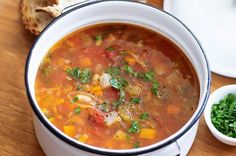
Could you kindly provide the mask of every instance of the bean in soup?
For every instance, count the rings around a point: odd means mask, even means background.
[[[112,24],[101,24],[88,27],[79,30],[63,38],[51,48],[43,60],[38,70],[35,85],[35,92],[37,101],[42,111],[51,123],[67,135],[81,142],[95,146],[111,149],[128,149],[146,146],[160,141],[175,133],[190,119],[197,107],[199,96],[199,83],[193,67],[181,49],[176,46],[173,42],[156,32],[135,25],[114,23]]]

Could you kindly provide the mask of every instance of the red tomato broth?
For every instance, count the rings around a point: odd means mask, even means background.
[[[183,51],[168,39],[158,33],[152,31],[135,25],[114,23],[115,24],[103,24],[91,26],[76,31],[62,39],[51,48],[41,64],[37,74],[35,85],[36,98],[42,111],[46,116],[55,126],[66,134],[77,140],[94,146],[112,149],[128,149],[146,146],[162,140],[173,134],[177,131],[190,119],[197,107],[199,96],[199,84],[198,79],[193,67],[184,54]],[[118,68],[120,72],[118,75],[112,75],[116,72],[107,72],[113,67]],[[123,85],[118,89],[115,83],[111,81],[119,82]],[[102,83],[105,80],[110,83],[104,87]],[[132,73],[127,73],[127,67],[132,68]],[[102,77],[109,78],[109,81],[102,79]],[[138,122],[137,128],[133,122]],[[153,85],[158,82],[156,89]],[[85,74],[82,78],[81,73]]]

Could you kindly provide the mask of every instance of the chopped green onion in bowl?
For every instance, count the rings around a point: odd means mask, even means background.
[[[230,137],[236,138],[236,94],[229,93],[229,94],[222,99],[217,103],[212,105],[211,116],[211,120],[216,129],[218,130],[222,133]]]

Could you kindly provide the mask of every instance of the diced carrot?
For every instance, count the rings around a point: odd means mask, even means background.
[[[65,62],[63,58],[59,58],[57,61],[57,65],[61,68],[65,65]]]
[[[79,60],[82,67],[87,67],[92,65],[92,62],[90,58],[88,57],[83,56],[85,57],[80,57],[80,59]]]
[[[80,137],[78,140],[82,142],[86,142],[88,139],[88,135],[84,134],[81,136]]]
[[[156,131],[154,129],[148,128],[142,128],[140,132],[140,133],[139,137],[143,139],[153,139],[156,135]]]
[[[180,111],[180,109],[172,104],[170,105],[168,105],[168,107],[166,109],[168,113],[169,114],[173,115],[179,113]]]
[[[99,86],[92,86],[94,87],[90,87],[89,90],[90,92],[98,96],[102,96],[103,94],[102,88]]]
[[[136,64],[136,60],[132,57],[131,56],[127,56],[126,55],[125,60],[129,65],[133,65]]]
[[[57,120],[61,120],[62,119],[62,115],[57,115],[56,118]]]
[[[69,126],[63,126],[64,133],[72,137],[75,135],[75,126],[71,125]]]
[[[65,102],[63,98],[58,99],[56,100],[56,104],[61,104]]]
[[[123,141],[127,140],[127,134],[124,132],[120,130],[118,130],[114,136],[113,138],[116,140]]]

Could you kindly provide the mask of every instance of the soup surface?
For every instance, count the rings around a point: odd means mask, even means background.
[[[194,112],[197,106],[199,97],[199,83],[195,72],[192,66],[179,48],[169,40],[156,32],[134,25],[113,23],[115,24],[103,24],[86,27],[68,35],[53,46],[43,60],[38,70],[35,85],[36,98],[42,111],[49,120],[59,129],[67,135],[77,140],[94,146],[112,149],[126,149],[142,147],[155,143],[164,139],[171,135],[181,128],[190,118]]]

